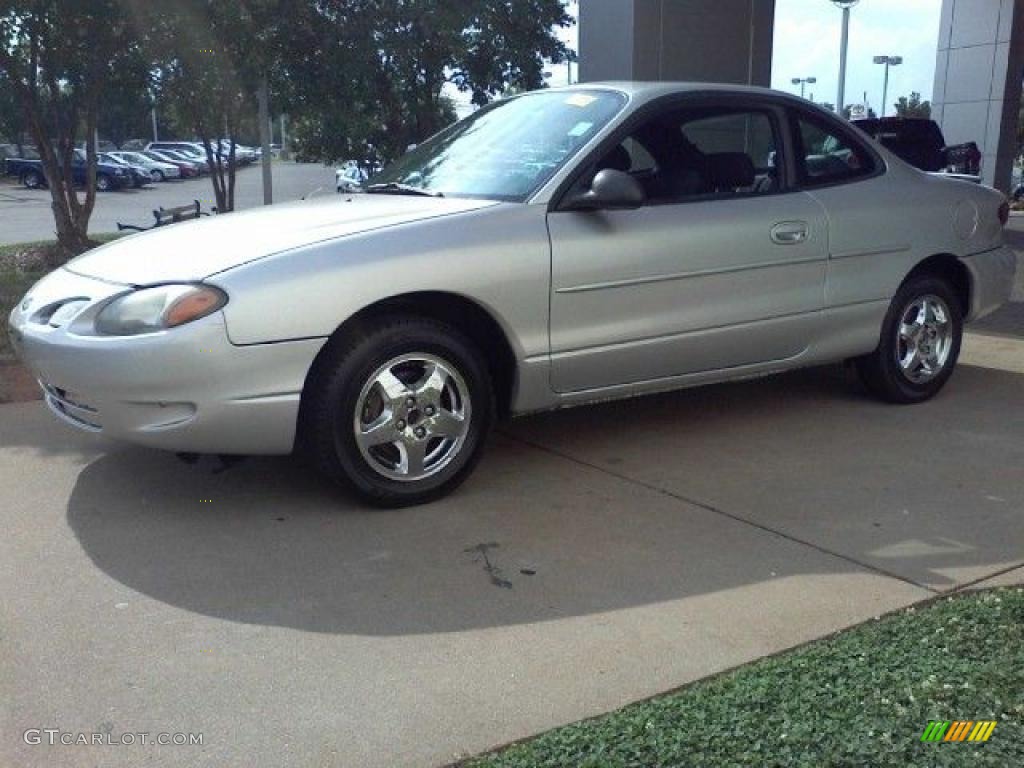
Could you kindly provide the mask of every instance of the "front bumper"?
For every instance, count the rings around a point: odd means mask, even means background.
[[[1009,301],[1015,280],[1017,257],[1013,250],[1005,245],[991,250],[961,258],[960,260],[967,268],[971,281],[971,305],[965,321],[972,321],[985,316]]]
[[[107,299],[127,289],[59,269],[37,284],[10,317],[10,330],[15,351],[41,383],[47,405],[60,419],[76,427],[115,439],[178,452],[241,454],[287,454],[293,447],[301,392],[308,369],[325,340],[318,339],[249,346],[234,346],[228,339],[221,312],[169,331],[129,337],[90,336],[75,318],[56,328],[33,320],[40,308],[73,297],[88,298],[89,304],[76,315],[85,318]]]

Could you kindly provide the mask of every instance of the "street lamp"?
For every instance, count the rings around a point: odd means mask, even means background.
[[[837,101],[836,107],[838,114],[842,115],[845,105],[845,92],[846,66],[848,43],[850,9],[857,4],[860,0],[831,0],[832,4],[843,11],[840,59],[839,79]]]
[[[890,66],[897,66],[903,63],[903,59],[901,56],[875,56],[873,60],[875,64],[885,64],[883,87],[881,112],[881,116],[885,117],[887,106],[887,94],[889,75],[889,70]]]
[[[807,84],[813,84],[817,82],[816,77],[799,78],[793,78],[791,81],[793,85],[800,85],[801,91],[801,98],[805,98],[805,88]]]

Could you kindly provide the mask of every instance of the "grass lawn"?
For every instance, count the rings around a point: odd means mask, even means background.
[[[950,766],[1024,766],[1024,588],[1010,588],[947,598],[892,614],[802,647],[594,719],[563,727],[462,764],[466,768],[583,768],[697,766],[712,768],[778,766],[782,768]],[[986,743],[924,743],[919,740],[929,720],[997,720],[996,728]]]
[[[49,265],[62,263],[54,240],[7,245],[0,245],[0,323],[0,361],[8,360],[13,355],[6,329],[6,321],[16,302],[20,300],[31,286],[51,269]],[[94,240],[101,243],[110,241],[120,236],[116,233],[92,236]]]

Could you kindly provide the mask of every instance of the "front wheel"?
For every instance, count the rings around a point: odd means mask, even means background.
[[[474,345],[456,328],[423,318],[391,316],[376,320],[374,327],[346,340],[331,343],[318,363],[304,394],[302,436],[321,471],[352,488],[365,500],[380,506],[397,507],[427,502],[451,492],[468,476],[479,459],[494,416],[494,398],[489,373]]]
[[[111,190],[113,186],[111,179],[106,174],[98,174],[96,178],[96,189],[102,192],[106,192]]]
[[[940,391],[952,374],[960,352],[963,326],[962,310],[952,288],[944,279],[923,275],[909,280],[898,290],[884,320],[880,342],[876,351],[856,361],[857,370],[869,391],[881,399],[891,402],[905,404],[921,402],[932,397]]]

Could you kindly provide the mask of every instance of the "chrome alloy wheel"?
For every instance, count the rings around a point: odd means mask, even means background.
[[[412,353],[393,358],[376,370],[363,387],[357,400],[353,424],[355,440],[362,456],[377,473],[392,480],[407,482],[422,480],[438,473],[457,456],[466,439],[472,414],[467,385],[454,366],[439,357],[423,353]]]
[[[949,308],[944,300],[934,295],[923,295],[912,299],[902,312],[897,331],[898,335],[896,349],[897,360],[904,376],[914,384],[923,384],[929,382],[943,371],[949,359],[953,343],[953,325]]]

